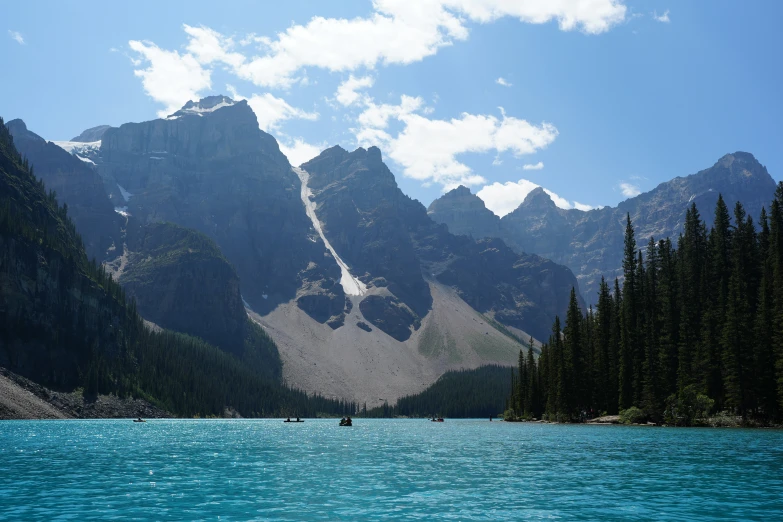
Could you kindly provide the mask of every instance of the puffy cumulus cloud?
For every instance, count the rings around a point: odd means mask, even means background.
[[[544,168],[544,164],[541,160],[537,163],[533,164],[527,164],[523,165],[522,169],[525,170],[541,170]]]
[[[667,10],[661,15],[658,15],[657,12],[653,12],[653,18],[657,21],[663,23],[670,23],[669,12],[671,11]]]
[[[500,77],[496,80],[495,84],[496,83],[499,85],[507,87],[511,87],[513,84],[501,77]]]
[[[135,67],[146,63],[146,68],[136,69],[133,73],[142,80],[142,85],[146,93],[155,101],[164,104],[166,108],[158,112],[158,116],[164,117],[181,108],[187,101],[199,99],[201,91],[211,88],[211,71],[203,68],[199,62],[193,55],[188,53],[181,55],[176,51],[168,51],[160,48],[153,43],[131,40],[129,44],[130,48],[138,54],[139,58],[134,60]]]
[[[334,98],[343,106],[349,106],[354,104],[362,99],[362,95],[357,90],[372,87],[374,83],[374,78],[368,76],[356,78],[352,75],[350,75],[348,80],[343,81],[338,87]]]
[[[221,62],[233,67],[239,67],[244,63],[245,58],[242,54],[230,51],[234,46],[233,39],[226,37],[219,33],[207,27],[194,27],[184,24],[182,29],[189,35],[189,39],[186,49],[192,55],[202,64],[211,64],[217,62]]]
[[[627,10],[622,0],[558,0],[536,1],[500,0],[375,0],[370,16],[350,19],[314,17],[305,25],[295,24],[272,38],[252,34],[240,39],[240,45],[257,44],[264,54],[250,57],[236,51],[234,40],[206,27],[183,26],[190,39],[186,50],[203,64],[224,63],[239,77],[265,87],[287,87],[303,78],[296,77],[300,70],[309,67],[318,67],[334,72],[354,71],[360,68],[372,69],[378,65],[414,63],[435,54],[443,47],[468,37],[467,22],[488,23],[504,17],[514,17],[525,23],[541,24],[556,20],[562,31],[580,30],[590,34],[602,33],[624,20]]]
[[[516,156],[530,154],[547,146],[558,136],[558,130],[550,123],[535,125],[524,120],[508,116],[501,108],[502,117],[463,113],[460,117],[447,120],[430,119],[426,117],[422,99],[418,97],[402,96],[399,105],[379,104],[368,101],[365,109],[358,117],[359,128],[355,130],[357,142],[363,146],[379,145],[388,157],[403,167],[403,175],[427,183],[435,182],[442,185],[447,190],[461,184],[469,186],[484,183],[485,179],[456,158],[464,153],[510,152]],[[402,124],[401,130],[394,135],[388,129],[391,118]]]
[[[281,152],[287,157],[291,165],[298,166],[318,156],[328,145],[324,143],[318,144],[311,144],[306,142],[301,138],[294,138],[296,139],[286,141],[279,144]]]
[[[502,217],[516,209],[532,191],[541,186],[533,182],[525,179],[521,179],[517,182],[507,182],[503,183],[497,182],[487,185],[477,192],[477,196],[483,200],[487,208],[500,217]],[[592,206],[570,201],[543,187],[544,192],[549,196],[557,207],[565,209],[570,209],[574,208],[583,211],[592,210]]]
[[[19,44],[22,45],[26,45],[26,43],[21,33],[17,31],[8,30],[8,32],[9,36]]]
[[[256,115],[261,130],[269,131],[278,129],[281,122],[291,119],[301,119],[313,121],[317,120],[320,115],[316,112],[308,112],[302,109],[294,107],[287,103],[284,99],[276,97],[270,93],[254,94],[248,98],[238,93],[234,86],[227,84],[226,89],[234,100],[247,100],[248,104]]]
[[[639,186],[626,182],[621,182],[619,185],[622,194],[627,198],[634,197],[642,193]]]

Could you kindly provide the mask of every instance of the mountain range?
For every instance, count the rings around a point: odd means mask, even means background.
[[[164,328],[195,336],[246,362],[250,358],[255,371],[308,392],[378,405],[423,390],[446,371],[490,364],[513,365],[521,349],[548,337],[555,316],[564,317],[572,287],[580,289],[579,306],[589,304],[600,276],[617,276],[626,214],[630,213],[640,238],[676,236],[687,204],[695,201],[706,218],[720,191],[729,204],[740,198],[754,216],[771,196],[775,186],[765,169],[746,152],[725,156],[712,169],[672,181],[617,206],[585,212],[559,209],[542,189],[535,189],[515,211],[500,219],[464,186],[447,193],[427,207],[403,194],[377,147],[347,151],[335,145],[301,166],[291,166],[272,136],[262,131],[248,103],[216,95],[188,104],[165,119],[90,128],[68,142],[47,142],[16,119],[6,124],[16,146],[73,220],[87,251],[122,287],[150,328]]]
[[[736,152],[722,157],[712,167],[684,177],[678,177],[658,185],[655,189],[624,201],[615,207],[604,207],[588,211],[559,208],[542,188],[535,188],[515,210],[501,218],[486,208],[483,201],[464,186],[454,189],[431,203],[427,214],[435,221],[446,225],[451,233],[476,238],[491,237],[500,238],[517,252],[532,252],[566,266],[576,274],[580,291],[589,305],[597,302],[598,288],[602,276],[611,281],[622,276],[623,239],[627,216],[631,217],[639,244],[643,245],[652,238],[656,240],[670,237],[675,240],[683,230],[685,211],[694,203],[707,227],[712,227],[714,209],[720,193],[731,210],[737,201],[742,202],[748,214],[757,220],[763,207],[769,208],[776,185],[766,168],[749,152]]]
[[[284,381],[305,391],[364,401],[370,406],[424,389],[448,369],[471,368],[487,363],[512,364],[531,337],[544,338],[555,315],[564,314],[575,278],[567,268],[535,255],[511,251],[500,239],[474,240],[453,235],[428,217],[426,207],[402,194],[376,147],[349,152],[335,146],[300,167],[291,167],[272,136],[259,130],[255,115],[246,102],[217,96],[190,103],[165,119],[89,129],[69,142],[48,142],[29,131],[20,119],[8,123],[10,133],[47,187],[62,182],[57,198],[73,209],[75,223],[94,257],[122,284],[148,322],[200,337],[230,351],[241,349],[246,314],[277,342]],[[91,200],[85,200],[85,190],[69,190],[71,186],[90,187]],[[77,209],[83,209],[99,217],[79,219]]]

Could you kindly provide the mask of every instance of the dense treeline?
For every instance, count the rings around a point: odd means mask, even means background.
[[[387,404],[364,413],[370,417],[393,417],[397,416],[418,417],[428,417],[437,416],[455,418],[480,418],[497,415],[503,411],[505,398],[510,392],[511,388],[508,378],[510,368],[494,365],[488,365],[472,370],[450,371],[441,376],[436,382],[421,393],[402,397],[393,407]]]
[[[783,182],[779,183],[768,212],[763,208],[757,222],[737,202],[732,217],[721,196],[717,202],[713,229],[708,231],[694,204],[686,212],[684,229],[675,246],[670,239],[650,240],[644,249],[638,249],[629,215],[626,227],[622,285],[615,279],[612,290],[602,278],[596,310],[580,311],[573,291],[564,325],[557,317],[539,359],[521,353],[519,366],[508,401],[509,415],[575,422],[602,413],[615,414],[622,411],[634,419],[681,425],[697,424],[710,414],[724,412],[752,422],[779,422],[783,416]]]
[[[248,329],[244,353],[237,358],[197,339],[165,331],[153,332],[145,326],[132,301],[127,303],[125,293],[99,263],[88,261],[82,241],[67,213],[67,205],[59,206],[54,192],[47,194],[42,181],[35,178],[32,167],[16,150],[9,132],[0,118],[0,301],[0,364],[43,384],[61,389],[83,387],[86,394],[105,393],[145,398],[178,415],[222,416],[228,407],[245,416],[299,415],[312,417],[317,413],[345,414],[356,411],[355,403],[310,396],[282,385],[273,378],[279,376],[279,369],[266,367],[278,355],[273,341],[255,324]]]

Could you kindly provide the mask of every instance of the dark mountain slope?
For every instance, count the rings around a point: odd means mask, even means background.
[[[214,240],[241,277],[244,298],[259,312],[266,313],[280,304],[306,293],[323,296],[322,307],[343,309],[345,296],[339,284],[339,269],[312,228],[300,198],[300,183],[273,137],[259,129],[255,115],[245,101],[236,102],[224,97],[216,96],[188,104],[169,118],[128,124],[105,131],[97,160],[98,169],[114,199],[127,206],[129,213],[143,223],[170,222],[200,231]]]
[[[245,415],[259,415],[289,412],[311,415],[318,411],[338,411],[340,404],[306,397],[259,376],[258,358],[246,352],[241,360],[198,340],[169,332],[156,333],[147,329],[132,304],[127,304],[122,288],[107,275],[101,266],[88,261],[74,224],[68,219],[66,209],[58,206],[53,193],[46,195],[43,183],[32,176],[28,165],[14,147],[12,137],[0,119],[0,319],[0,365],[41,384],[64,391],[83,386],[86,394],[112,393],[145,397],[180,415],[208,414],[221,415],[228,406]],[[252,335],[265,336],[262,331]]]
[[[107,195],[100,177],[90,164],[83,161],[54,144],[29,131],[22,120],[17,119],[6,123],[17,149],[34,168],[35,175],[43,179],[47,189],[55,191],[59,202],[68,205],[68,211],[84,241],[88,256],[93,257],[101,261],[121,253],[121,217],[114,212],[114,208]]]
[[[362,303],[362,312],[368,320],[383,329],[389,326],[373,320],[383,314],[376,307],[385,307],[388,313],[399,308],[397,299],[415,313],[407,319],[412,327],[430,310],[433,301],[424,278],[432,278],[455,288],[460,296],[475,309],[506,324],[545,339],[547,320],[565,311],[571,286],[577,282],[568,269],[536,256],[515,253],[501,241],[476,241],[450,234],[444,226],[434,223],[420,203],[404,195],[397,186],[393,175],[382,161],[380,150],[375,147],[348,152],[334,146],[301,167],[310,173],[310,186],[326,236],[364,282],[373,286],[386,286],[394,297],[381,302],[377,296],[368,296]]]

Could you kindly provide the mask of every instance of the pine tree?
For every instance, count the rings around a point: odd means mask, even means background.
[[[659,303],[659,262],[657,246],[652,236],[648,242],[647,253],[647,265],[644,289],[644,308],[645,326],[644,333],[645,337],[642,388],[642,406],[647,415],[657,420],[661,417],[663,409],[663,403],[660,390],[661,381],[659,371],[659,357],[660,349],[659,342],[661,313]]]
[[[637,269],[636,246],[634,231],[629,214],[627,214],[624,249],[623,269],[624,275],[623,294],[621,315],[622,319],[621,324],[620,352],[619,361],[619,406],[621,410],[626,409],[633,405],[634,397],[634,382],[635,372],[633,366],[637,344],[637,320],[638,314],[636,304],[636,273]]]
[[[585,399],[588,392],[585,385],[584,378],[585,361],[583,353],[582,322],[582,314],[577,301],[575,290],[572,286],[564,331],[563,352],[563,371],[561,388],[564,390],[561,399],[561,412],[571,416],[578,416],[586,406]]]
[[[595,389],[594,398],[596,407],[599,412],[607,412],[612,409],[611,400],[612,395],[610,388],[617,385],[612,382],[611,361],[610,355],[614,304],[610,295],[609,288],[603,276],[600,283],[596,317],[595,350],[593,370],[593,381]]]
[[[702,274],[706,252],[705,228],[694,202],[686,212],[684,232],[681,236],[678,244],[680,301],[681,306],[678,363],[678,390],[681,391],[687,386],[694,382],[694,376],[693,369],[701,331],[701,319],[703,315],[703,304],[701,292],[703,282]]]

